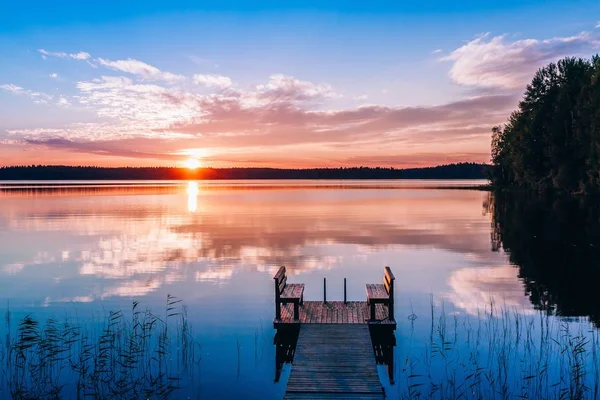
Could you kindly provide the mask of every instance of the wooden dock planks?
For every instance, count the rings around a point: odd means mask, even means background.
[[[298,339],[291,373],[287,386],[285,399],[347,399],[351,400],[366,399],[383,399],[383,389],[379,379],[369,329],[366,324],[351,324],[334,323],[330,324],[307,324],[302,326]]]
[[[396,325],[396,321],[387,319],[388,312],[387,307],[381,304],[376,304],[376,320],[370,322],[369,317],[370,314],[369,307],[365,301],[357,301],[345,303],[341,301],[328,302],[324,303],[320,301],[305,301],[299,308],[300,319],[294,320],[294,314],[293,305],[289,304],[281,306],[281,318],[273,321],[276,328],[281,325],[288,324],[365,324]]]

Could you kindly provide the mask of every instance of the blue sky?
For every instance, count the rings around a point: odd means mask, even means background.
[[[269,1],[3,2],[0,6],[0,135],[4,164],[29,164],[40,158],[51,163],[126,165],[173,165],[190,156],[202,158],[207,165],[337,165],[360,164],[404,166],[460,161],[488,161],[490,127],[505,120],[535,68],[570,54],[589,57],[597,52],[600,3],[589,1],[512,1],[285,1]],[[295,149],[297,157],[290,159],[288,150]],[[110,84],[98,84],[105,78],[113,79]]]

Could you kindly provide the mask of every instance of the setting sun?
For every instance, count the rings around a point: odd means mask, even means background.
[[[189,169],[194,170],[200,167],[201,164],[199,160],[197,159],[191,158],[185,161],[185,166]]]

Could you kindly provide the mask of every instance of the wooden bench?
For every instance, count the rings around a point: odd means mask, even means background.
[[[275,284],[276,315],[276,319],[281,319],[281,304],[294,303],[294,319],[299,320],[299,305],[303,303],[303,298],[304,284],[287,284],[286,266],[282,266],[274,276]]]
[[[394,282],[395,278],[389,267],[384,267],[384,273],[383,284],[366,284],[367,300],[367,304],[370,305],[370,319],[375,321],[375,307],[377,303],[387,305],[388,309],[388,320],[394,320]]]

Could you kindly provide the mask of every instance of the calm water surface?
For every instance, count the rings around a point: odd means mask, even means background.
[[[328,300],[343,299],[343,277],[348,279],[348,300],[365,300],[364,284],[381,282],[382,268],[388,264],[396,275],[396,384],[391,387],[382,369],[382,380],[394,399],[408,360],[423,348],[431,329],[431,304],[453,317],[475,318],[490,303],[500,304],[526,317],[535,315],[530,285],[517,268],[493,238],[498,234],[492,228],[494,208],[488,192],[458,189],[433,189],[441,182],[397,181],[357,182],[297,182],[142,182],[132,185],[113,182],[81,187],[79,182],[61,182],[66,186],[47,188],[48,182],[30,183],[15,190],[13,182],[0,187],[0,292],[16,319],[30,313],[40,319],[77,315],[79,321],[94,321],[111,310],[130,309],[133,299],[154,310],[164,309],[167,294],[175,295],[187,304],[189,319],[201,348],[201,379],[192,391],[204,398],[282,398],[290,367],[285,368],[280,382],[274,382],[275,370],[273,283],[272,277],[280,265],[287,265],[291,282],[305,282],[305,300],[322,300],[322,278],[328,278]],[[442,182],[447,186],[470,186],[484,182]],[[575,325],[587,327],[585,319]],[[569,315],[586,315],[575,311]]]

